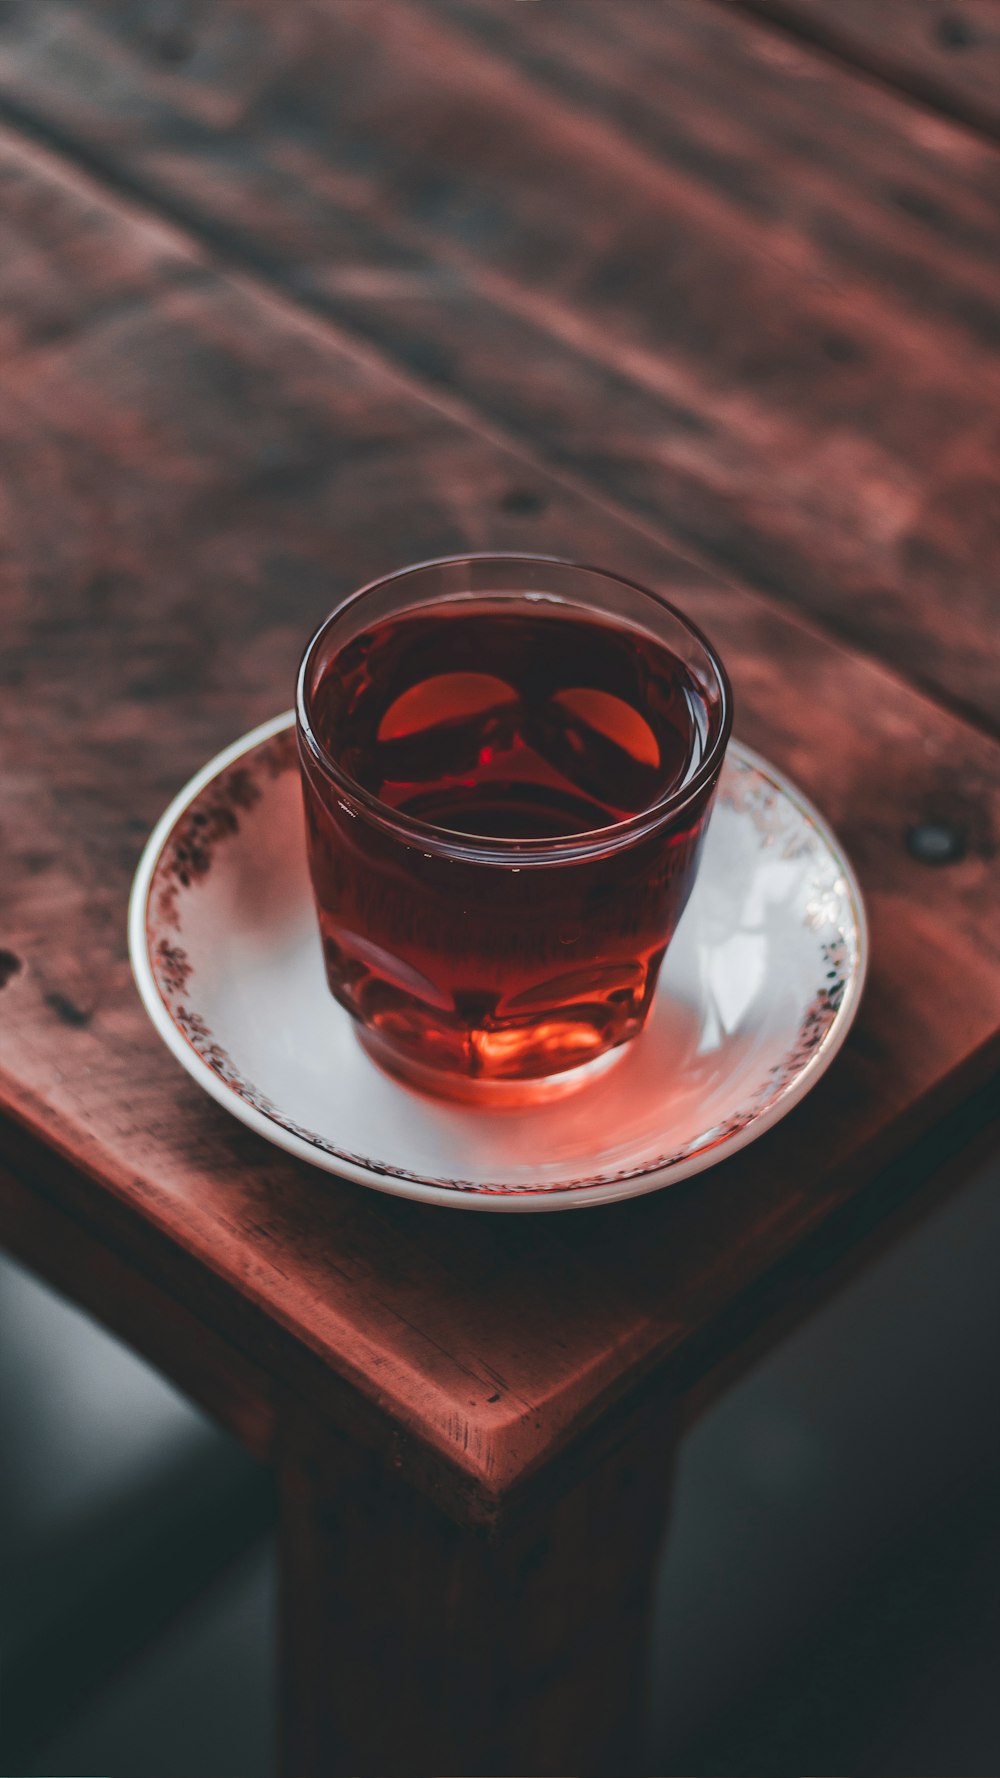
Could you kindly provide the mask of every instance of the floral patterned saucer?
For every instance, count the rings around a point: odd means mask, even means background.
[[[494,1110],[431,1099],[386,1076],[370,1059],[326,987],[305,859],[301,798],[291,714],[254,729],[203,767],[168,808],[145,847],[134,882],[129,919],[130,958],[140,994],[158,1033],[193,1078],[226,1109],[273,1143],[333,1174],[429,1203],[508,1212],[598,1205],[653,1190],[712,1166],[772,1126],[810,1089],[837,1053],[857,1011],[867,960],[866,922],[854,873],[822,818],[783,776],[738,742],[730,745],[698,881],[666,960],[648,1026],[617,1065],[566,1097],[538,1105]]]

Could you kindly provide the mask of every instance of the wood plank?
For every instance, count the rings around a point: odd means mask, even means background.
[[[46,187],[46,202],[40,202],[39,172],[46,160],[26,146],[19,157],[5,157],[0,164],[0,261],[4,268],[4,302],[0,318],[0,363],[68,338],[139,306],[146,300],[151,278],[164,290],[170,282],[197,283],[205,274],[198,264],[179,254],[176,233],[151,214],[136,215],[133,230],[126,236],[85,184],[79,184],[65,168],[60,182]]]
[[[6,545],[0,809],[4,832],[2,1104],[73,1168],[54,1165],[42,1188],[275,1378],[366,1442],[392,1449],[405,1473],[447,1494],[456,1512],[484,1516],[647,1376],[717,1359],[711,1333],[894,1155],[986,1079],[997,1058],[1000,973],[995,910],[1000,748],[891,676],[746,593],[725,587],[552,478],[530,473],[535,510],[525,512],[525,461],[436,409],[324,327],[235,279],[162,277],[149,248],[146,303],[9,363],[0,426]],[[498,1218],[438,1214],[323,1177],[272,1149],[202,1096],[156,1041],[130,983],[125,946],[126,893],[145,833],[180,781],[232,736],[286,704],[301,643],[336,595],[401,561],[459,548],[516,547],[524,542],[605,562],[665,590],[720,640],[736,685],[739,733],[794,774],[842,833],[859,867],[873,926],[873,970],[861,1017],[835,1070],[777,1130],[717,1172],[658,1196],[575,1217]],[[907,829],[936,818],[959,826],[963,855],[945,868],[921,864],[906,848]],[[79,203],[81,229],[96,198],[33,157],[37,205]],[[105,205],[105,225],[124,251],[142,252],[130,216]],[[0,138],[0,159],[28,166],[17,144]]]
[[[436,387],[472,400],[508,436],[527,441],[661,535],[814,616],[992,726],[1000,709],[993,584],[1000,520],[994,495],[1000,323],[1000,158],[996,149],[739,14],[698,0],[549,0],[537,8],[486,0],[344,0],[279,10],[259,0],[223,0],[192,27],[183,60],[163,60],[138,9],[38,0],[15,7],[5,33],[0,92],[4,107],[195,228],[208,243],[354,330]]]
[[[884,0],[877,6],[867,0],[735,0],[737,4],[817,44],[863,70],[869,71],[933,108],[995,136],[1000,135],[1000,13],[995,0]]]

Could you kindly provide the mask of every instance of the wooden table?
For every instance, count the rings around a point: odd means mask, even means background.
[[[316,2],[9,0],[0,26],[0,539],[3,595],[0,1233],[5,1243],[153,1360],[277,1470],[282,1500],[284,1772],[291,1778],[350,1773],[639,1773],[645,1612],[677,1428],[686,1411],[864,1255],[986,1118],[1000,1023],[996,850],[1000,799],[997,448],[1000,441],[1000,34],[994,2],[722,0],[320,0]],[[433,1211],[322,1177],[260,1141],[202,1096],[153,1037],[130,981],[125,945],[126,892],[145,834],[175,789],[210,753],[286,704],[302,640],[338,594],[405,561],[460,549],[527,546],[602,562],[666,590],[717,638],[735,678],[739,734],[793,774],[837,827],[859,868],[872,922],[872,972],[860,1019],[833,1071],[779,1128],[716,1171],[662,1194],[585,1215],[498,1219]]]

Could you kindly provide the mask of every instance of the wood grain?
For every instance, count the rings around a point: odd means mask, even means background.
[[[646,1377],[677,1378],[696,1350],[702,1368],[720,1355],[710,1335],[886,1163],[962,1101],[996,1064],[1000,972],[995,913],[1000,748],[894,678],[747,594],[725,587],[553,479],[526,472],[524,460],[458,423],[323,326],[184,255],[138,233],[131,216],[2,139],[0,157],[37,188],[13,220],[22,247],[0,266],[0,288],[30,256],[34,211],[62,207],[65,255],[99,209],[109,252],[130,255],[146,299],[10,359],[0,420],[4,545],[0,816],[3,832],[1,1101],[25,1133],[1,1138],[14,1169],[245,1357],[244,1386],[263,1370],[273,1392],[309,1403],[466,1517],[486,1518]],[[124,937],[127,890],[144,836],[173,791],[215,748],[286,704],[302,641],[337,594],[405,560],[463,547],[515,547],[526,543],[603,562],[666,590],[716,637],[733,671],[740,734],[794,774],[842,833],[860,871],[873,926],[873,969],[860,1021],[834,1071],[776,1131],[715,1173],[655,1197],[574,1217],[498,1218],[441,1213],[321,1177],[270,1148],[202,1096],[155,1040],[129,979]],[[962,858],[937,870],[918,863],[905,846],[909,826],[938,818],[961,829]]]
[[[198,233],[209,246],[342,324],[432,386],[462,401],[670,541],[816,618],[995,728],[1000,708],[993,583],[1000,528],[997,500],[1000,162],[997,148],[732,9],[694,0],[549,0],[541,7],[480,0],[331,0],[280,10],[264,0],[222,0],[163,49],[142,9],[21,0],[4,27],[0,94],[5,110]]]
[[[861,70],[875,74],[929,106],[995,136],[1000,135],[1000,15],[995,0],[886,0],[875,6],[867,0],[735,0],[737,4],[819,45]]]

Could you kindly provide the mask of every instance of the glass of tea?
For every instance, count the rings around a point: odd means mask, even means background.
[[[297,719],[310,862],[329,986],[375,1060],[413,1085],[453,1097],[520,1102],[570,1088],[604,1065],[642,1030],[665,951],[689,897],[731,725],[732,696],[723,666],[707,638],[659,595],[599,570],[538,556],[494,555],[448,559],[413,566],[361,589],[333,610],[305,650],[297,687]]]

